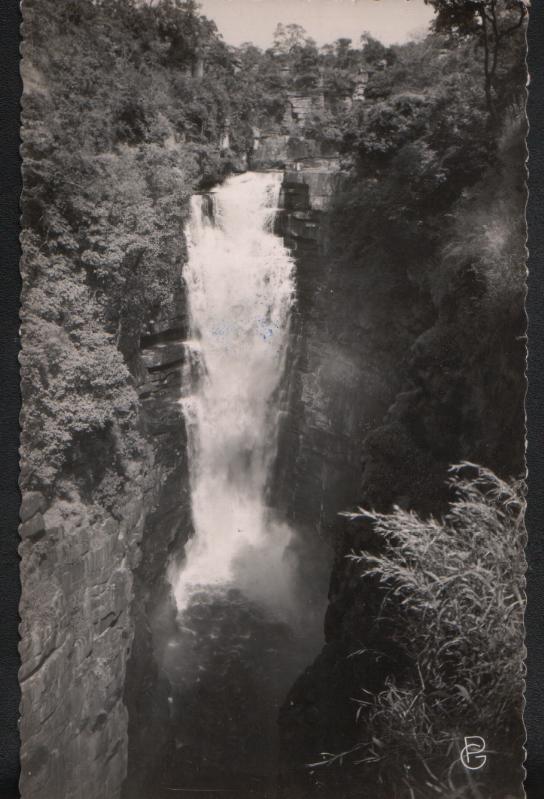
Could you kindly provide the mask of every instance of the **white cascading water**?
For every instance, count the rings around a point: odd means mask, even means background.
[[[188,233],[189,259],[184,274],[187,286],[192,340],[188,344],[193,384],[190,395],[181,400],[189,434],[189,459],[194,535],[187,545],[185,562],[173,582],[179,610],[183,610],[196,591],[235,586],[249,596],[278,606],[289,595],[289,570],[285,554],[290,535],[289,528],[274,521],[266,507],[265,494],[270,465],[275,456],[279,408],[279,390],[283,372],[294,287],[293,262],[282,241],[272,230],[281,184],[282,174],[267,172],[233,177],[211,194],[194,196]]]

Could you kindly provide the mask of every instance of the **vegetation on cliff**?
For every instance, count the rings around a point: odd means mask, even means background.
[[[194,0],[165,0],[152,4],[128,0],[27,0],[25,17],[23,153],[24,157],[23,235],[25,272],[23,380],[25,395],[23,483],[51,492],[63,468],[65,476],[85,473],[87,463],[97,459],[113,464],[142,457],[136,419],[138,410],[133,378],[141,369],[136,352],[144,325],[160,310],[167,314],[180,281],[185,252],[183,226],[191,193],[221,180],[230,171],[244,168],[256,124],[277,129],[285,109],[286,88],[282,60],[273,49],[264,52],[248,44],[236,49],[224,43],[213,22],[202,16]],[[287,54],[289,65],[299,76],[314,63],[299,46]],[[115,486],[125,479],[108,468],[104,474],[88,478],[88,486]]]
[[[244,85],[236,79],[237,62],[230,48],[220,39],[213,23],[200,16],[193,0],[162,0],[152,6],[129,0],[72,0],[63,4],[50,0],[27,0],[25,17],[23,153],[24,157],[23,235],[24,261],[23,387],[25,394],[23,482],[50,492],[60,472],[80,481],[92,463],[105,463],[105,471],[84,481],[95,491],[115,494],[123,478],[122,463],[142,457],[142,443],[136,430],[137,400],[131,376],[138,372],[137,351],[142,327],[160,310],[166,314],[171,306],[184,258],[183,226],[189,197],[195,188],[218,181],[246,153],[251,135],[249,120],[255,99],[247,96]],[[227,123],[230,131],[230,147],[219,146]],[[207,70],[202,74],[199,61],[205,54]]]
[[[380,616],[398,650],[397,664],[404,663],[397,677],[394,668],[377,696],[367,692],[356,702],[367,723],[359,729],[362,739],[349,756],[378,770],[388,796],[402,795],[403,789],[419,791],[424,783],[437,795],[456,796],[470,795],[459,759],[459,742],[473,729],[502,760],[500,764],[494,759],[493,768],[503,772],[502,788],[515,794],[520,780],[519,763],[511,763],[511,750],[522,729],[520,699],[523,688],[523,586],[525,562],[523,550],[525,542],[523,489],[518,483],[502,481],[489,471],[466,463],[455,469],[451,484],[455,499],[441,521],[397,509],[389,515],[360,511],[348,515],[352,522],[370,523],[380,543],[380,551],[355,552],[349,557],[365,581],[376,580],[383,590],[383,603]],[[410,769],[399,775],[399,764],[410,765]]]
[[[395,361],[401,387],[388,410],[363,443],[360,504],[369,510],[363,522],[347,524],[339,537],[326,623],[327,648],[295,687],[281,721],[291,751],[297,734],[301,753],[310,739],[328,747],[327,752],[345,752],[349,739],[356,748],[353,757],[333,756],[334,767],[317,770],[331,795],[364,784],[372,796],[458,796],[445,772],[459,762],[459,748],[466,734],[459,719],[489,738],[493,765],[482,777],[481,796],[519,793],[523,732],[521,723],[523,546],[522,501],[517,483],[524,476],[525,254],[525,121],[524,3],[438,3],[434,31],[425,38],[392,48],[367,70],[364,102],[348,103],[335,118],[335,143],[345,176],[332,211],[327,246],[334,263],[330,280],[336,297],[349,284],[335,330],[337,340],[372,336],[385,364]],[[486,467],[471,480],[448,481],[449,466],[466,460]],[[347,695],[359,703],[347,723],[339,722],[339,707]],[[319,724],[301,722],[309,696],[314,698]],[[340,683],[333,651],[344,653],[350,664]],[[425,772],[432,740],[437,758],[437,775]],[[466,602],[456,588],[482,599],[485,610]],[[477,18],[481,11],[497,24],[486,27]],[[461,551],[476,567],[462,566]],[[315,136],[327,126],[314,124]]]
[[[23,202],[25,294],[23,383],[26,391],[24,440],[29,442],[22,479],[51,491],[63,466],[75,476],[99,439],[110,463],[141,456],[136,429],[137,401],[131,378],[140,371],[137,352],[141,329],[160,310],[167,314],[179,282],[184,255],[183,225],[191,191],[214,184],[232,169],[242,168],[253,141],[254,125],[280,130],[288,88],[310,89],[323,77],[328,90],[334,93],[341,86],[352,92],[359,67],[390,52],[374,41],[367,41],[364,50],[353,50],[345,39],[319,51],[301,29],[278,29],[275,46],[265,53],[249,44],[235,50],[222,40],[213,22],[202,16],[194,0],[161,0],[153,5],[129,0],[27,0],[25,20],[25,84],[23,128],[24,186]],[[335,142],[340,131],[328,110],[326,119],[313,119],[307,132]]]
[[[26,0],[23,152],[24,158],[23,485],[54,496],[75,486],[102,511],[110,512],[143,469],[146,456],[136,385],[143,375],[137,347],[148,320],[172,309],[186,253],[183,232],[190,194],[220,181],[231,170],[244,169],[256,126],[284,133],[288,93],[323,94],[324,104],[296,123],[297,135],[340,157],[345,180],[332,213],[329,244],[335,254],[334,279],[361,274],[339,319],[326,320],[339,342],[354,323],[367,333],[369,304],[380,305],[382,326],[372,333],[393,352],[409,351],[409,362],[397,364],[407,379],[381,424],[365,440],[361,503],[378,510],[372,517],[382,548],[363,556],[356,535],[348,531],[339,545],[327,634],[355,653],[361,636],[377,649],[389,646],[375,622],[384,596],[397,622],[389,633],[402,664],[360,707],[359,721],[376,732],[369,740],[357,732],[363,759],[375,759],[393,780],[399,776],[390,755],[401,752],[409,764],[418,764],[434,734],[446,758],[458,709],[482,701],[475,725],[517,724],[519,637],[520,500],[507,480],[523,472],[524,262],[524,4],[513,0],[466,3],[432,0],[438,11],[433,34],[402,46],[386,47],[365,34],[356,44],[345,38],[321,49],[297,26],[278,27],[274,47],[264,52],[250,44],[230,48],[192,0],[164,0],[151,4],[128,0]],[[469,481],[446,482],[449,465],[467,458],[492,469]],[[353,696],[388,671],[354,667]],[[471,601],[482,594],[495,626],[490,639]],[[414,302],[411,324],[398,323],[398,303]],[[455,566],[456,580],[445,604],[439,588]],[[496,662],[474,662],[474,652],[489,654],[498,643]],[[339,713],[324,674],[327,712]],[[442,699],[449,674],[454,674],[458,690]],[[467,551],[478,564],[461,577]],[[506,653],[512,681],[498,674]],[[498,583],[513,586],[514,599],[499,591]],[[450,621],[459,627],[459,640],[452,646]],[[493,708],[490,697],[500,693],[503,703]],[[454,601],[458,619],[447,616]]]
[[[525,188],[523,29],[516,28],[502,43],[495,75],[503,89],[493,95],[493,114],[487,105],[479,37],[447,32],[442,24],[439,32],[396,49],[394,62],[388,67],[379,92],[363,105],[355,106],[344,121],[341,151],[348,177],[333,214],[333,235],[341,269],[369,274],[369,281],[380,273],[382,281],[418,294],[419,330],[405,331],[412,339],[407,379],[401,396],[391,408],[382,427],[371,434],[365,447],[364,495],[368,502],[382,508],[402,497],[405,504],[428,512],[447,500],[445,477],[449,463],[469,459],[494,469],[502,476],[519,475],[523,467],[522,425],[523,313],[525,262],[523,217]],[[486,410],[494,401],[493,383],[506,400],[489,415]]]

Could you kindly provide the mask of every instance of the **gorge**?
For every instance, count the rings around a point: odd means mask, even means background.
[[[278,427],[285,410],[284,384],[291,309],[295,295],[294,262],[273,230],[283,175],[264,172],[231,177],[213,193],[194,197],[189,232],[189,250],[185,278],[191,323],[187,354],[189,382],[182,405],[189,433],[189,460],[194,536],[187,544],[183,565],[171,575],[180,631],[166,666],[175,683],[183,686],[176,711],[190,749],[201,749],[203,780],[211,781],[218,763],[237,779],[248,772],[257,781],[260,770],[272,778],[277,765],[277,713],[290,684],[321,647],[325,591],[311,616],[302,595],[311,593],[300,584],[293,540],[297,536],[267,502],[277,447]],[[213,732],[199,720],[214,708]],[[238,699],[233,707],[225,697],[232,692]],[[189,712],[197,692],[200,706]]]
[[[147,638],[145,666],[134,653],[129,663],[127,702],[129,710],[129,753],[127,795],[155,796],[171,787],[213,793],[214,786],[235,786],[238,795],[270,795],[277,790],[279,747],[277,715],[292,683],[320,651],[333,541],[311,535],[310,519],[300,531],[296,527],[297,514],[281,502],[276,478],[283,435],[282,469],[293,468],[291,453],[297,452],[292,440],[293,386],[300,334],[296,332],[299,296],[295,260],[279,234],[282,211],[278,205],[287,185],[282,171],[260,171],[233,176],[214,191],[194,195],[187,227],[188,255],[183,274],[186,296],[186,339],[178,345],[145,339],[144,359],[154,370],[166,366],[176,347],[180,349],[181,406],[187,432],[187,473],[193,534],[179,550],[172,549],[170,565],[154,578],[164,589],[157,591],[147,572],[141,586],[150,598],[144,613],[153,633],[136,630],[135,654],[140,636]],[[149,712],[161,718],[164,749],[155,752],[145,772],[146,722]],[[141,704],[142,668],[147,668],[147,676],[159,670],[151,704]],[[321,503],[330,501],[328,480],[322,478]],[[175,419],[174,395],[171,391],[171,411]]]
[[[284,169],[242,173],[211,190],[194,195],[186,224],[187,254],[177,316],[185,322],[153,322],[152,330],[164,330],[142,338],[142,354],[153,381],[174,369],[178,377],[166,389],[166,404],[151,393],[146,400],[151,423],[159,408],[162,427],[169,418],[170,433],[156,442],[170,457],[181,497],[159,488],[156,523],[144,531],[142,564],[137,571],[136,608],[143,604],[128,669],[125,701],[129,716],[129,757],[125,796],[156,799],[158,790],[178,789],[221,793],[225,786],[243,796],[302,796],[317,789],[321,779],[301,787],[299,771],[321,751],[347,743],[355,733],[350,697],[359,674],[348,646],[337,641],[331,617],[323,628],[334,551],[344,532],[339,510],[351,506],[361,483],[360,453],[366,434],[381,421],[403,377],[400,362],[414,314],[408,305],[387,337],[374,335],[383,322],[372,317],[376,292],[364,303],[365,276],[348,272],[335,256],[329,216],[346,179],[335,158],[304,158],[291,163],[283,150]],[[318,682],[291,698],[290,689],[316,660]],[[171,448],[183,429],[183,458]],[[382,373],[388,360],[398,370],[384,382]],[[154,752],[149,752],[150,718],[153,722]],[[357,311],[345,314],[356,297]],[[321,654],[324,633],[330,640]],[[168,547],[159,543],[169,534]]]
[[[385,760],[383,768],[345,761],[308,769],[322,757],[372,745],[369,711],[354,704],[361,696],[380,698],[390,677],[409,695],[419,677],[381,625],[382,594],[349,556],[378,548],[370,523],[338,515],[361,506],[388,514],[396,506],[425,520],[446,514],[452,495],[448,468],[468,459],[509,480],[523,473],[524,263],[524,70],[509,39],[497,64],[504,91],[497,100],[500,127],[488,122],[478,47],[468,38],[435,30],[423,39],[388,48],[368,36],[359,48],[341,40],[323,49],[301,34],[291,49],[281,40],[265,53],[250,45],[232,49],[191,2],[26,0],[24,61],[23,352],[21,683],[21,789],[25,799],[161,799],[171,795],[276,799],[398,798],[406,784],[400,761]],[[520,743],[518,709],[506,705],[504,730]],[[510,751],[501,755],[502,768],[515,778]],[[407,746],[406,760],[417,764],[418,752]]]

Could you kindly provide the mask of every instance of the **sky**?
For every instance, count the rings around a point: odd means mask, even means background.
[[[250,41],[263,48],[271,46],[276,25],[280,22],[284,24],[295,23],[301,24],[316,41],[318,45],[332,42],[341,37],[351,38],[356,45],[361,34],[366,30],[385,44],[401,43],[427,28],[433,15],[432,8],[420,0],[199,0],[204,14],[215,21],[220,32],[228,44],[239,45],[243,42]]]

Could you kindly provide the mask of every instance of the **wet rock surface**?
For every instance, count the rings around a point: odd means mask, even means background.
[[[161,316],[150,322],[141,340],[141,355],[146,377],[139,386],[143,428],[154,454],[148,489],[144,501],[146,512],[140,548],[140,559],[134,574],[134,596],[131,608],[134,627],[134,637],[128,664],[123,696],[128,715],[128,750],[127,777],[123,786],[123,795],[129,799],[144,799],[153,788],[157,765],[161,760],[161,753],[175,733],[170,721],[169,683],[161,669],[158,641],[175,623],[175,603],[168,577],[168,568],[171,558],[182,555],[184,546],[192,530],[188,481],[185,424],[178,400],[180,394],[185,357],[184,341],[187,337],[185,292],[180,281],[175,300],[176,316]]]
[[[86,470],[77,470],[78,480],[65,480],[54,499],[39,491],[23,491],[20,555],[22,559],[21,685],[23,694],[21,729],[23,741],[21,786],[26,798],[47,796],[74,799],[117,797],[135,751],[145,770],[144,752],[149,749],[145,725],[133,726],[149,716],[157,718],[157,736],[170,734],[162,722],[161,702],[168,714],[167,700],[153,654],[151,629],[156,607],[170,607],[165,567],[173,547],[181,548],[190,531],[184,452],[185,443],[183,421],[177,402],[181,377],[179,336],[185,334],[182,315],[155,321],[143,337],[142,359],[135,352],[131,358],[140,396],[138,424],[145,446],[137,461],[120,460],[116,479],[110,472],[113,449],[99,445],[86,456],[89,460]],[[183,311],[183,292],[179,286],[176,304]],[[90,778],[100,763],[101,781]],[[103,496],[113,478],[114,494]]]
[[[480,255],[462,252],[457,262],[440,254],[422,261],[423,269],[405,268],[410,259],[383,245],[381,252],[370,248],[364,262],[357,251],[339,258],[331,218],[335,211],[335,194],[342,191],[342,184],[300,167],[286,174],[281,229],[297,260],[297,312],[293,327],[292,382],[275,489],[289,514],[304,522],[309,541],[320,535],[335,543],[325,627],[326,647],[295,683],[280,713],[282,749],[282,796],[292,799],[322,795],[330,799],[390,795],[374,782],[376,771],[343,767],[339,760],[330,767],[308,768],[303,764],[318,761],[320,752],[339,753],[347,751],[365,734],[355,725],[356,704],[364,689],[378,694],[388,674],[402,674],[403,662],[398,652],[388,650],[390,635],[380,621],[381,592],[369,579],[364,581],[345,556],[354,551],[373,549],[369,531],[335,519],[335,514],[358,503],[388,512],[394,503],[425,515],[445,511],[450,497],[447,482],[449,464],[465,459],[488,465],[503,476],[523,473],[522,439],[523,384],[518,380],[523,368],[523,317],[521,292],[509,297],[500,315],[491,324],[489,289],[478,277],[473,263]],[[520,191],[515,156],[503,175],[513,205],[519,202]],[[329,203],[323,204],[323,187],[316,208],[312,202],[312,188],[331,186]],[[382,659],[352,657],[361,648],[375,649]],[[493,202],[493,179],[477,190]],[[458,209],[461,215],[470,215],[470,201]],[[517,256],[522,263],[522,236],[518,238]]]
[[[295,162],[280,148],[286,167],[277,229],[296,259],[296,304],[291,323],[277,461],[267,500],[298,532],[290,546],[306,593],[301,604],[314,614],[316,597],[330,596],[325,623],[326,645],[312,664],[297,648],[299,633],[234,591],[198,595],[179,619],[166,570],[192,533],[185,428],[178,400],[186,379],[187,310],[182,284],[178,285],[174,314],[151,320],[131,361],[140,403],[139,423],[146,442],[145,459],[123,464],[126,480],[114,506],[107,512],[88,501],[111,453],[93,459],[93,470],[54,503],[40,491],[25,492],[21,515],[21,549],[25,563],[23,608],[32,608],[23,625],[23,763],[33,787],[27,798],[63,793],[67,799],[117,797],[126,774],[123,799],[159,799],[180,791],[182,795],[304,799],[316,796],[338,799],[354,794],[347,775],[334,768],[307,768],[322,753],[346,750],[356,737],[354,697],[361,688],[380,690],[380,672],[373,659],[349,657],[365,642],[383,651],[383,632],[371,622],[379,613],[377,594],[346,565],[345,553],[369,544],[365,531],[346,527],[337,514],[361,499],[386,509],[392,501],[414,508],[442,501],[446,454],[473,457],[501,468],[520,460],[509,431],[518,424],[521,404],[517,364],[523,327],[515,306],[504,317],[511,349],[474,349],[466,360],[458,356],[467,343],[457,328],[458,302],[465,298],[468,330],[478,309],[477,288],[469,276],[436,306],[425,287],[409,276],[370,261],[360,270],[338,256],[330,219],[344,180],[337,159],[304,155]],[[62,772],[62,761],[99,763],[103,781],[92,789]],[[486,392],[500,384],[507,387],[493,420],[484,418]],[[480,375],[479,355],[493,365],[494,377]],[[458,414],[458,397],[471,395],[464,416]],[[51,626],[51,608],[61,624]],[[480,422],[467,425],[468,414]]]
[[[285,172],[278,229],[296,260],[296,302],[292,323],[289,355],[287,399],[281,431],[277,465],[271,489],[271,500],[302,533],[306,578],[326,593],[333,553],[341,532],[337,513],[352,506],[360,494],[363,443],[368,435],[383,419],[401,384],[411,336],[420,326],[417,292],[408,286],[396,285],[387,275],[379,276],[372,263],[364,273],[338,258],[330,226],[330,213],[346,179],[340,170],[337,157],[302,160],[293,164]],[[388,308],[395,301],[399,305],[395,319],[389,319]],[[400,302],[402,295],[413,302]]]

